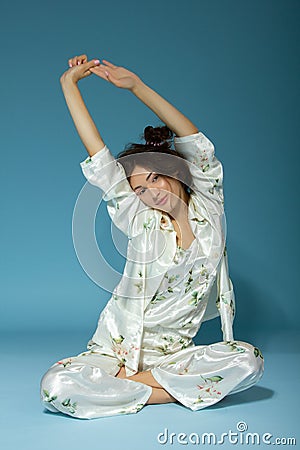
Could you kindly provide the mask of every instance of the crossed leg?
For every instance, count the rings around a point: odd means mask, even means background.
[[[142,383],[147,385],[152,388],[152,393],[146,404],[159,404],[176,402],[177,400],[173,397],[155,380],[150,371],[140,372],[132,376],[127,377],[124,365],[117,374],[116,377],[119,378],[126,379]]]

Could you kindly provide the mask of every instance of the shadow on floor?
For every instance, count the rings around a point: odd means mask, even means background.
[[[258,401],[265,400],[272,398],[274,394],[273,390],[264,387],[258,386],[254,386],[247,390],[234,394],[229,395],[213,406],[209,407],[209,409],[217,409],[236,405],[240,405],[246,403],[253,403]]]

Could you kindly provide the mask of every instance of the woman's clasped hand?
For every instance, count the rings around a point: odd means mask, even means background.
[[[98,59],[91,59],[89,62],[86,54],[73,57],[68,60],[69,69],[61,76],[61,82],[68,80],[70,80],[76,83],[81,79],[93,74],[94,74],[107,81],[119,88],[132,90],[141,80],[136,74],[123,67],[117,66],[106,60],[102,60],[102,62]]]

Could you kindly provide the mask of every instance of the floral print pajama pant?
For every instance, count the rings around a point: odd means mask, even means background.
[[[181,404],[194,411],[202,409],[212,405],[219,401],[227,395],[242,391],[256,384],[263,374],[264,364],[262,355],[259,349],[246,342],[238,341],[230,341],[205,345],[191,346],[175,353],[160,357],[158,363],[140,370],[150,370],[157,382]],[[142,383],[131,380],[115,378],[120,369],[120,362],[117,358],[103,354],[94,347],[93,349],[80,354],[57,362],[46,372],[41,381],[41,399],[44,406],[52,412],[60,412],[78,418],[90,419],[123,414],[135,413],[144,407],[152,393],[152,388]]]

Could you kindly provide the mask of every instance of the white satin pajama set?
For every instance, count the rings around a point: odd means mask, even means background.
[[[77,418],[89,419],[137,412],[144,407],[152,392],[152,388],[142,383],[115,377],[121,367],[125,366],[127,376],[150,370],[156,381],[181,404],[194,411],[213,405],[227,395],[241,391],[254,385],[261,378],[264,368],[263,355],[259,349],[248,343],[234,340],[232,328],[235,304],[234,290],[228,271],[224,218],[223,171],[221,162],[216,158],[213,144],[202,132],[184,137],[174,137],[175,148],[186,158],[193,178],[188,208],[188,218],[195,238],[188,249],[180,248],[176,242],[176,233],[169,216],[162,211],[145,206],[131,188],[121,164],[117,162],[106,146],[97,153],[81,163],[83,173],[89,182],[99,187],[103,192],[109,214],[115,225],[128,236],[127,258],[122,278],[100,315],[97,328],[85,351],[79,355],[66,358],[53,364],[43,377],[41,383],[41,401],[49,411],[64,413]],[[193,339],[203,321],[211,319],[220,315],[224,341],[207,345],[195,345]]]

